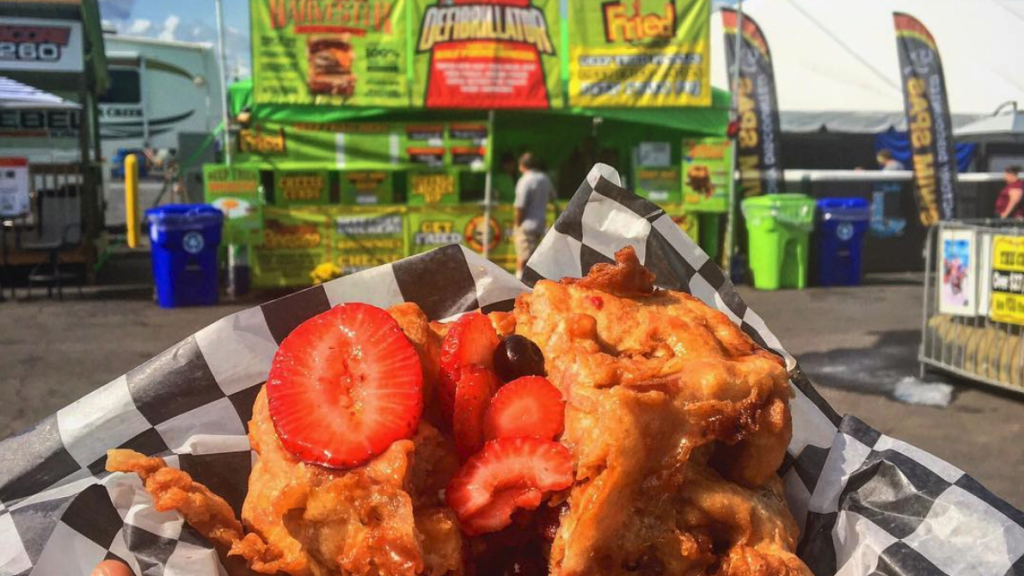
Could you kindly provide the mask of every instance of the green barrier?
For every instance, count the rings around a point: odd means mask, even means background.
[[[815,199],[801,194],[779,194],[748,198],[742,202],[742,211],[747,223],[750,265],[754,278],[754,285],[757,289],[774,290],[781,288],[805,288],[807,282],[809,235],[813,228],[815,209]]]

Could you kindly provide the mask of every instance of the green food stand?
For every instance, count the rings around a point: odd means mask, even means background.
[[[512,271],[516,267],[512,238],[515,159],[527,149],[540,159],[559,192],[549,211],[549,226],[596,161],[617,167],[628,186],[662,206],[695,239],[717,246],[718,217],[725,213],[728,196],[728,141],[724,138],[730,102],[729,94],[704,84],[686,84],[687,91],[704,90],[711,104],[678,105],[695,98],[675,99],[676,105],[626,108],[575,106],[595,99],[566,90],[587,90],[588,80],[568,76],[585,73],[569,66],[568,39],[598,33],[559,19],[558,0],[531,0],[547,29],[506,29],[500,39],[488,27],[431,27],[461,8],[430,0],[399,1],[388,14],[364,13],[361,35],[350,32],[355,21],[311,20],[312,15],[270,11],[268,0],[252,0],[254,79],[236,83],[228,89],[232,117],[236,119],[232,166],[206,166],[206,199],[226,212],[227,243],[248,248],[252,285],[257,288],[303,286],[316,281],[324,265],[344,275],[452,243],[460,243]],[[702,23],[689,18],[679,44],[651,50],[695,50],[707,57],[708,1],[689,0],[679,5],[680,14],[697,9],[707,13]],[[521,2],[496,2],[488,10],[513,12]],[[658,77],[658,67],[647,64],[631,72]],[[704,67],[682,72],[686,78],[702,78]],[[635,56],[637,47],[601,48]],[[645,1],[631,5],[641,11],[661,4]],[[486,38],[453,38],[455,34],[492,34]],[[561,29],[561,46],[549,40]],[[403,78],[376,72],[390,69]],[[503,84],[479,88],[482,81]]]

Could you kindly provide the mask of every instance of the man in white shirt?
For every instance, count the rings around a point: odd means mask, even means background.
[[[515,194],[515,225],[513,237],[517,260],[517,277],[521,277],[524,265],[536,249],[546,229],[547,204],[555,197],[555,191],[550,178],[539,169],[538,162],[531,152],[526,152],[519,158],[519,169],[522,174],[516,185]]]

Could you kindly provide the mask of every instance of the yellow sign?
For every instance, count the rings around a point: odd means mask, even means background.
[[[451,173],[414,173],[409,175],[410,181],[410,203],[414,205],[422,204],[453,203],[458,200],[458,175]]]
[[[990,318],[996,321],[1024,325],[1024,237],[994,236],[992,247],[991,294]]]

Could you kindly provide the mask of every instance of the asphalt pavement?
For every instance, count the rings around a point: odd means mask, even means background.
[[[814,288],[803,291],[759,292],[742,287],[744,298],[762,316],[788,350],[795,355],[823,396],[838,412],[854,414],[882,432],[907,441],[962,468],[1002,498],[1024,509],[1024,396],[1001,393],[933,374],[926,380],[950,382],[955,386],[953,400],[945,409],[905,404],[891,398],[896,382],[907,376],[916,376],[922,287],[915,276],[871,277],[868,285],[850,288]],[[151,287],[88,289],[83,300],[69,294],[63,302],[47,300],[39,289],[34,300],[0,303],[0,438],[16,432],[122,374],[213,321],[258,302],[262,295],[255,295],[243,303],[204,308],[160,309],[153,304]]]

